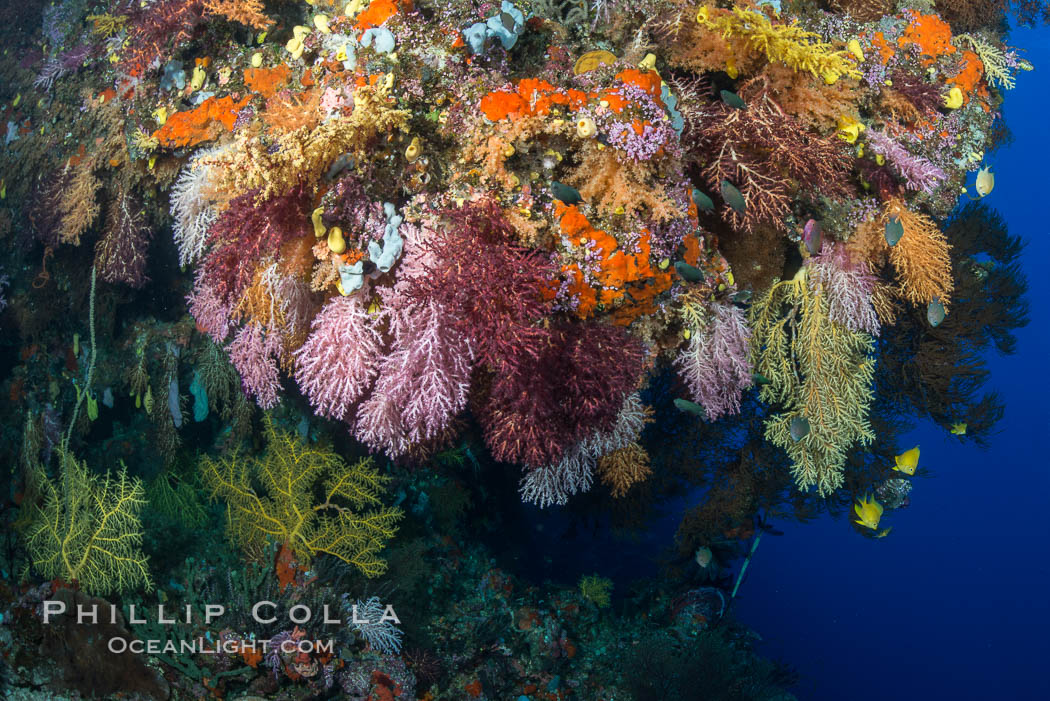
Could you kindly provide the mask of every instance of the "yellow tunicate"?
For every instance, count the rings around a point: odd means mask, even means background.
[[[316,29],[323,34],[330,34],[331,30],[329,26],[329,21],[327,16],[323,14],[319,14],[313,17],[313,23]]]
[[[639,64],[639,67],[647,70],[651,70],[655,71],[656,63],[656,55],[652,53],[648,53],[642,60]]]
[[[682,335],[685,340],[689,340],[690,339],[692,334],[691,330],[687,328],[683,330]]]
[[[726,72],[730,78],[735,80],[738,76],[738,71],[736,67],[735,62],[731,55],[726,62]]]
[[[708,23],[709,19],[709,10],[706,6],[701,8],[698,12],[696,19],[699,24],[704,24]]]
[[[379,313],[381,309],[381,306],[378,299],[373,299],[370,304],[367,311],[369,315],[375,315]]]
[[[301,57],[305,49],[302,40],[294,37],[288,41],[285,46],[286,50],[291,54],[293,59],[297,59]]]
[[[191,85],[192,91],[199,91],[203,86],[206,79],[206,74],[202,66],[197,65],[194,69],[192,74]]]
[[[346,5],[343,12],[348,16],[353,16],[361,11],[367,0],[350,0]]]
[[[156,156],[151,156],[148,161],[148,168],[149,170],[153,170],[155,166],[156,162]]]
[[[576,121],[577,133],[580,138],[592,138],[596,133],[596,126],[594,120],[586,115]]]
[[[415,162],[421,154],[422,148],[419,137],[414,137],[405,151],[405,156],[409,163]]]
[[[658,266],[660,270],[667,270],[670,265],[670,261],[667,257],[659,261]]]
[[[155,119],[158,125],[159,126],[163,126],[166,122],[168,115],[167,109],[164,107],[160,107],[153,111],[152,115]]]
[[[952,109],[958,109],[964,105],[964,95],[961,89],[957,86],[951,88],[948,95],[945,99],[944,102],[945,107]]]
[[[338,254],[342,254],[346,249],[346,243],[341,230],[339,227],[333,227],[328,233],[328,246],[331,252]]]
[[[265,40],[268,34],[268,32],[264,31],[257,36],[257,43],[260,44],[264,43]]]
[[[263,56],[261,52],[257,52],[252,55],[251,60],[251,66],[255,68],[261,67],[263,63]]]
[[[310,29],[307,27],[302,25],[298,25],[293,28],[293,37],[300,40],[304,39],[310,32]]]
[[[884,156],[880,154],[876,154],[876,156],[875,160],[877,164],[877,165],[881,166],[885,165],[885,160]]]
[[[865,125],[852,117],[847,115],[841,115],[838,121],[838,137],[850,144],[856,143],[859,136],[866,128]]]
[[[517,175],[511,174],[509,179],[512,189],[517,189],[520,185],[520,180]]]
[[[12,103],[13,107],[17,108],[21,101],[22,97],[21,93],[18,93],[14,99]]]
[[[504,147],[503,154],[505,158],[509,158],[514,155],[516,151],[514,146],[512,144],[508,144]]]
[[[621,216],[625,214],[625,209],[623,205],[621,205],[615,208],[613,213],[616,215],[621,215]]]
[[[734,274],[730,271],[728,272],[727,273],[727,279],[729,284],[731,285],[735,284]]]
[[[850,54],[852,54],[858,61],[863,62],[865,59],[862,49],[858,40],[856,39],[850,39],[847,43],[847,48]]]
[[[325,234],[327,230],[322,220],[324,209],[323,207],[318,207],[311,213],[311,221],[314,228],[315,237],[319,238]]]
[[[338,50],[335,57],[337,61],[342,62],[348,60],[348,45],[344,43]]]

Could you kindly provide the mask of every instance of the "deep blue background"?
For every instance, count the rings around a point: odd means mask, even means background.
[[[793,664],[803,677],[797,693],[804,701],[884,701],[888,699],[1050,699],[1050,401],[1048,395],[1050,352],[1050,191],[1046,174],[1050,165],[1050,29],[1014,30],[1008,43],[1023,48],[1037,71],[1021,74],[1005,102],[1005,116],[1016,141],[987,159],[996,175],[996,188],[986,201],[1004,215],[1011,233],[1027,240],[1022,262],[1030,284],[1031,324],[1019,332],[1018,354],[991,357],[991,386],[1002,394],[1008,409],[987,452],[963,443],[928,424],[905,438],[902,450],[921,443],[921,466],[933,471],[933,478],[916,480],[909,509],[887,513],[883,523],[894,528],[884,540],[862,539],[845,522],[826,519],[803,526],[777,524],[787,532],[782,538],[763,538],[742,590],[736,614],[764,637],[760,651]]]

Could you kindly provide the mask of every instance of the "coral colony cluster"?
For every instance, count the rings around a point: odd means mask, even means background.
[[[66,0],[4,8],[2,237],[13,253],[0,285],[4,323],[17,328],[4,372],[12,412],[13,508],[26,577],[49,579],[51,589],[14,595],[19,620],[53,596],[97,597],[161,588],[204,605],[205,590],[220,597],[298,596],[340,601],[347,577],[383,577],[405,522],[450,529],[484,493],[463,487],[484,464],[501,463],[523,501],[540,506],[604,507],[636,527],[671,483],[705,485],[677,534],[684,561],[703,582],[754,533],[761,512],[803,516],[829,504],[855,504],[857,532],[879,537],[882,510],[907,506],[919,450],[894,457],[905,417],[928,416],[961,440],[982,441],[1003,411],[995,395],[982,393],[985,347],[1008,351],[1025,319],[1019,245],[981,200],[995,186],[986,155],[1005,139],[1004,94],[1033,66],[1005,42],[1006,0]],[[414,653],[401,656],[401,630],[384,620],[343,626],[339,643],[351,652],[318,653],[249,647],[248,627],[180,632],[226,641],[222,659],[160,654],[165,680],[145,665],[105,680],[97,670],[98,689],[218,694],[256,677],[255,693],[341,688],[348,698],[677,699],[595,671],[634,644],[595,633],[612,583],[595,575],[553,604],[515,589],[510,575],[420,535],[400,551],[403,571],[413,546],[434,568],[430,587],[461,608],[415,632]],[[150,533],[222,531],[246,558],[227,583],[219,565],[158,571]],[[712,626],[727,609],[723,590],[692,582],[663,608],[669,630]],[[484,632],[469,607],[505,606],[517,644]],[[647,640],[658,656],[703,667],[664,640]],[[275,641],[320,635],[290,623],[269,632]],[[1032,22],[1044,11],[1030,0],[1018,6],[1020,22]]]

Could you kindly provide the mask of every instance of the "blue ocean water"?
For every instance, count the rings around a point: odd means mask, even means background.
[[[802,678],[796,694],[806,701],[910,699],[1050,699],[1047,631],[1050,627],[1050,442],[1050,383],[1045,365],[1050,354],[1050,225],[1047,169],[1050,161],[1046,127],[1050,106],[1050,29],[1014,29],[1008,43],[1024,48],[1036,72],[1022,74],[1006,102],[1006,120],[1016,140],[987,159],[996,175],[996,188],[986,201],[1003,214],[1011,232],[1028,242],[1021,261],[1030,283],[1031,324],[1017,332],[1018,353],[990,358],[991,388],[1001,392],[1007,411],[986,451],[961,442],[932,425],[923,425],[902,440],[902,450],[921,444],[921,466],[932,471],[932,478],[916,480],[909,508],[887,514],[883,524],[894,527],[889,537],[879,540],[861,538],[843,522],[826,518],[806,525],[778,524],[785,536],[763,539],[751,566],[735,613],[764,636],[760,651],[796,666]]]

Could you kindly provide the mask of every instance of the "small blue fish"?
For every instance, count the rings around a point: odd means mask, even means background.
[[[676,397],[673,402],[676,408],[683,412],[692,414],[706,420],[706,414],[703,408],[698,404],[694,402]]]
[[[696,188],[692,188],[692,197],[699,211],[712,211],[714,208],[714,202],[708,195]]]
[[[738,109],[746,109],[747,106],[744,100],[735,93],[727,90],[721,90],[720,95],[724,103],[733,108]]]
[[[895,246],[899,241],[903,235],[904,231],[902,223],[898,217],[894,216],[888,219],[885,226],[885,238],[889,246]]]
[[[791,420],[789,429],[792,439],[796,442],[800,441],[808,435],[810,431],[810,425],[808,421],[805,417],[796,417]]]
[[[726,202],[733,210],[739,214],[744,214],[746,210],[746,201],[742,194],[733,184],[726,180],[721,181],[721,195]]]
[[[703,282],[704,278],[702,271],[695,267],[683,261],[676,261],[674,265],[676,272],[685,280],[689,282],[698,283]]]
[[[939,300],[935,299],[929,303],[927,311],[927,318],[931,326],[935,328],[939,326],[944,320],[946,316],[946,311],[942,303]]]
[[[557,199],[561,201],[567,206],[571,206],[582,201],[582,197],[579,191],[575,188],[558,181],[552,181],[550,187],[552,195]]]

